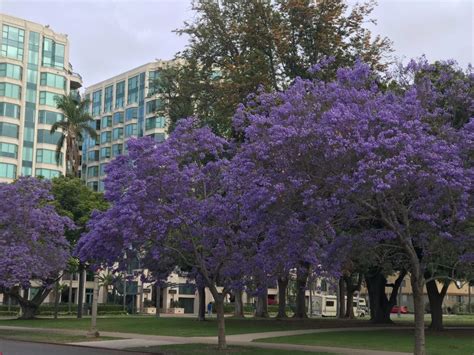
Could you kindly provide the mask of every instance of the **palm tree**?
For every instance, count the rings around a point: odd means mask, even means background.
[[[79,176],[80,166],[80,158],[79,147],[83,139],[84,131],[95,140],[97,136],[96,130],[89,125],[94,120],[87,112],[87,107],[89,104],[89,100],[79,100],[73,94],[67,95],[55,96],[57,108],[61,110],[64,116],[62,120],[53,124],[50,132],[53,134],[60,128],[62,133],[57,143],[56,154],[56,160],[59,166],[61,159],[61,151],[65,141],[66,143],[66,167],[67,175],[71,175],[75,177]]]

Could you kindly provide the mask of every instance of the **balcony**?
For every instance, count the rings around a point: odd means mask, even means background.
[[[82,87],[82,83],[83,81],[81,75],[77,73],[73,72],[73,68],[71,64],[69,63],[68,73],[69,75],[70,85],[70,89],[72,90],[76,90]]]

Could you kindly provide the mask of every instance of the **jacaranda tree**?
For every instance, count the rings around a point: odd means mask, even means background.
[[[60,276],[61,271],[65,269],[69,255],[69,245],[64,235],[66,228],[72,229],[74,226],[70,218],[59,216],[52,204],[51,184],[47,181],[39,180],[35,178],[21,178],[12,184],[0,184],[0,198],[2,202],[0,206],[0,291],[19,302],[22,312],[21,318],[26,319],[34,317],[40,305],[50,292],[54,283]],[[30,300],[28,297],[28,289],[33,286],[37,291]]]
[[[473,214],[470,208],[473,172],[467,157],[472,156],[473,126],[472,120],[457,131],[448,124],[432,125],[433,112],[424,105],[415,86],[401,92],[382,91],[379,84],[367,65],[359,63],[353,68],[340,68],[335,82],[327,83],[318,81],[298,80],[285,92],[273,95],[263,94],[256,101],[261,107],[244,107],[236,117],[236,125],[245,127],[243,152],[249,172],[256,171],[247,202],[265,195],[265,202],[249,208],[271,218],[273,226],[292,221],[294,233],[284,235],[289,244],[300,250],[303,261],[313,259],[320,249],[330,250],[332,243],[324,245],[327,235],[332,233],[334,240],[369,221],[377,226],[379,239],[393,241],[403,250],[407,258],[415,302],[415,354],[425,354],[423,288],[425,283],[424,274],[437,240],[446,240],[468,238],[459,227]],[[436,88],[424,91],[424,100],[436,97]],[[371,228],[362,234],[374,234]]]
[[[239,236],[233,226],[234,207],[225,196],[223,174],[229,165],[226,156],[229,148],[225,140],[214,135],[209,128],[200,128],[196,119],[191,118],[179,122],[169,139],[159,144],[148,138],[129,141],[129,154],[118,158],[109,165],[105,182],[107,199],[113,204],[109,210],[96,216],[89,225],[90,231],[79,241],[78,252],[81,259],[112,263],[127,253],[138,252],[153,268],[152,264],[169,263],[170,258],[175,261],[175,265],[184,265],[200,276],[213,295],[218,317],[218,338],[219,348],[226,348],[224,320],[224,297],[233,287],[233,280],[239,279],[241,267],[246,264],[242,258]]]

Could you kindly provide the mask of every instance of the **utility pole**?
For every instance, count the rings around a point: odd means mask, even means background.
[[[98,288],[99,282],[99,276],[97,270],[94,274],[93,298],[92,301],[92,309],[91,326],[89,331],[87,335],[89,337],[99,337],[99,333],[97,329],[97,310],[98,306],[99,286]]]

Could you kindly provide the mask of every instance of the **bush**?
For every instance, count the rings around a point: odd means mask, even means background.
[[[99,304],[98,307],[98,312],[113,312],[123,311],[123,305],[111,304]],[[114,313],[110,313],[112,314]]]
[[[126,315],[127,313],[128,312],[122,310],[120,311],[98,311],[98,315]]]
[[[4,310],[0,310],[0,316],[16,316],[18,315],[18,311],[12,311]]]

